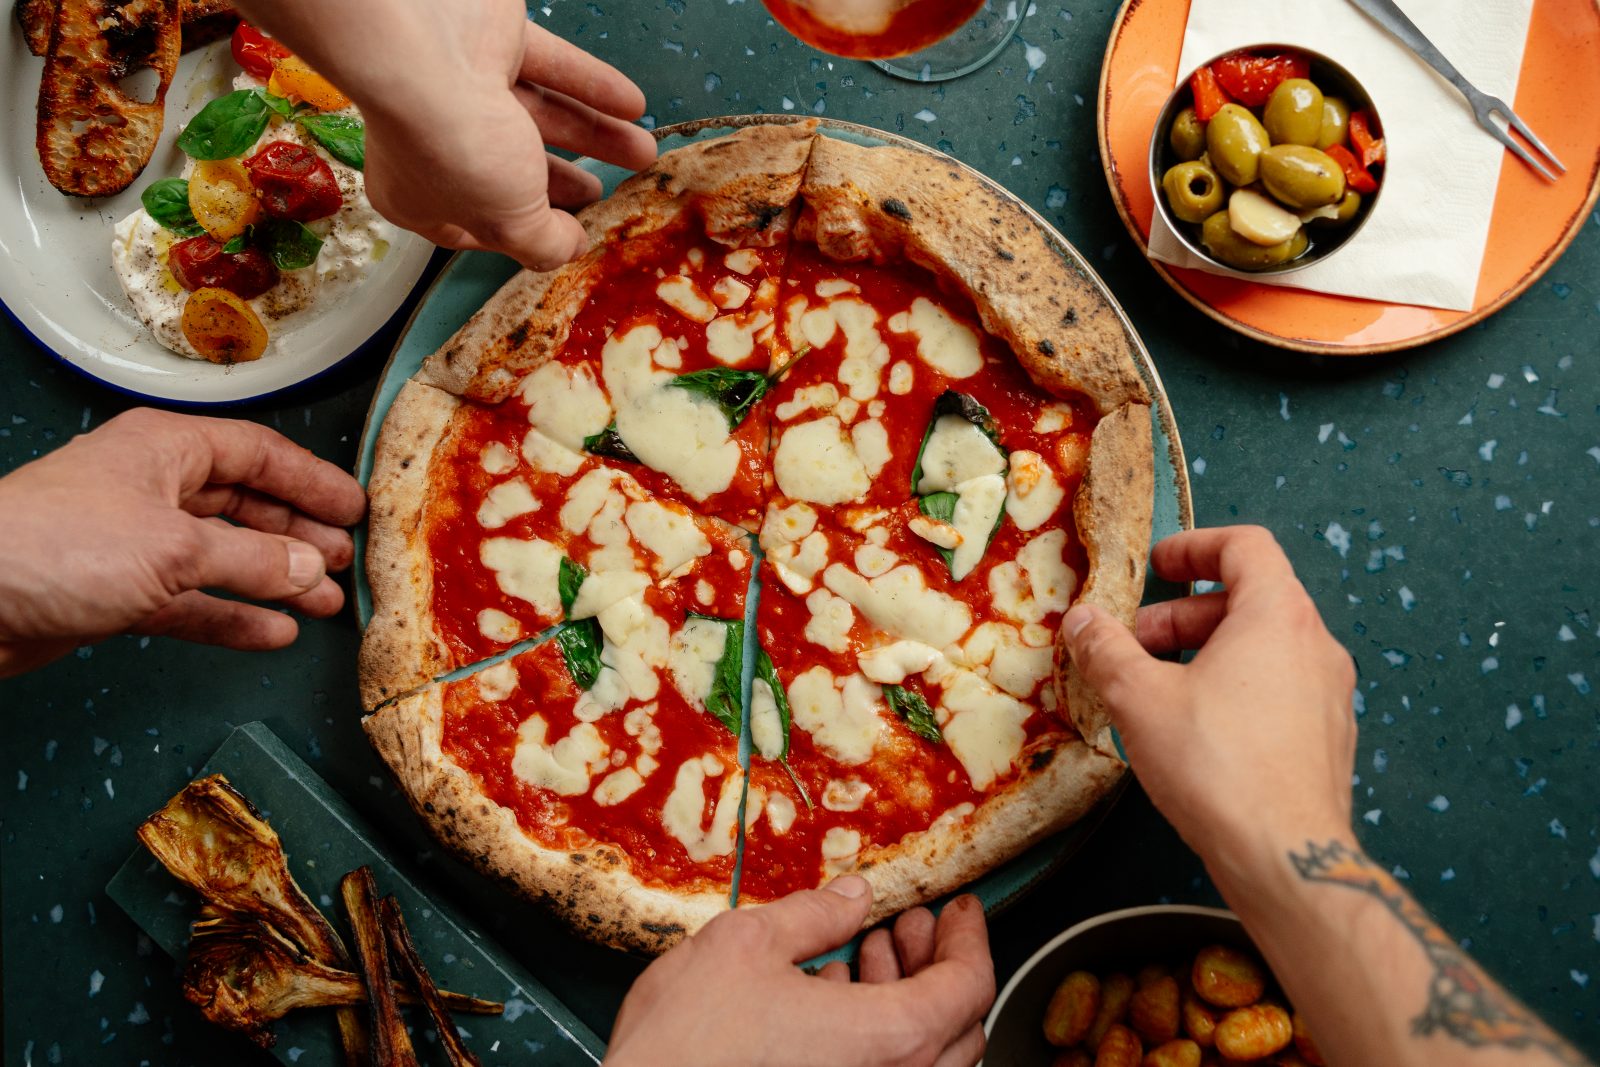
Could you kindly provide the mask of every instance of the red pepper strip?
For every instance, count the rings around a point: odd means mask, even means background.
[[[1261,57],[1244,51],[1220,58],[1211,66],[1223,88],[1235,99],[1246,106],[1255,107],[1264,105],[1278,85],[1290,78],[1307,78],[1310,72],[1309,61],[1305,56],[1293,53]]]
[[[1219,83],[1215,74],[1210,67],[1203,67],[1196,71],[1191,78],[1190,86],[1197,119],[1202,122],[1208,122],[1220,108],[1231,101],[1229,96]]]
[[[1383,163],[1386,159],[1386,146],[1383,137],[1375,135],[1376,120],[1370,111],[1363,110],[1351,114],[1349,120],[1349,132],[1351,141],[1358,151],[1363,167],[1369,168],[1376,163]]]
[[[1347,186],[1359,193],[1366,195],[1376,191],[1379,183],[1343,145],[1333,145],[1323,151],[1338,163],[1345,174]]]

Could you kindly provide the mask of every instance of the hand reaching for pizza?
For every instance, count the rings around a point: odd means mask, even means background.
[[[386,218],[443,246],[504,252],[532,269],[551,269],[583,252],[588,242],[580,223],[560,207],[575,207],[597,199],[602,189],[596,177],[545,151],[547,144],[637,170],[654,160],[657,146],[649,133],[629,122],[644,112],[644,94],[624,74],[533,24],[520,0],[482,0],[469,4],[441,4],[431,0],[373,0],[336,4],[318,0],[248,0],[237,5],[343,89],[360,107],[366,122],[366,183],[371,203]]]
[[[836,880],[823,889],[793,894],[777,902],[724,914],[650,966],[632,988],[617,1017],[607,1067],[688,1067],[811,1067],[817,1063],[837,1067],[970,1067],[983,1053],[982,1019],[994,995],[994,978],[981,904],[972,896],[953,900],[936,920],[925,908],[903,913],[891,932],[880,928],[868,936],[861,949],[859,982],[852,982],[846,964],[830,963],[815,977],[801,972],[795,964],[845,943],[859,930],[871,904],[871,888],[865,880],[852,876]]]
[[[1233,863],[1259,847],[1273,850],[1348,834],[1356,728],[1351,704],[1355,677],[1350,656],[1326,629],[1315,607],[1271,533],[1255,526],[1194,530],[1161,541],[1151,554],[1154,571],[1171,581],[1220,580],[1227,588],[1141,609],[1137,638],[1111,616],[1097,609],[1077,606],[1062,620],[1074,660],[1106,702],[1139,780],[1159,809],[1207,862]],[[1201,651],[1185,666],[1158,660],[1150,654],[1197,648]]]
[[[274,608],[216,597],[201,590],[215,589],[325,618],[341,609],[344,593],[327,574],[350,564],[354,548],[345,527],[361,519],[366,497],[354,478],[276,433],[257,424],[137,409],[0,479],[0,677],[16,674],[62,656],[80,644],[124,632],[166,635],[239,649],[272,649],[289,644],[298,633],[294,619]]]

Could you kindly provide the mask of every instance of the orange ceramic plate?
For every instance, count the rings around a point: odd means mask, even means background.
[[[1413,347],[1457,332],[1499,310],[1535,282],[1576,236],[1600,191],[1600,7],[1596,0],[1535,0],[1514,109],[1569,168],[1557,183],[1547,183],[1514,157],[1503,165],[1473,310],[1460,312],[1321,294],[1236,280],[1151,261],[1157,272],[1182,296],[1205,314],[1248,336],[1276,346],[1331,355],[1365,355]],[[1133,237],[1146,250],[1155,203],[1146,170],[1151,129],[1175,82],[1190,0],[1126,0],[1114,24],[1102,71],[1098,104],[1099,143],[1105,171],[1117,209]]]

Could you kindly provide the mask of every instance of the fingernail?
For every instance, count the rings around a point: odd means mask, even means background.
[[[850,875],[838,878],[827,884],[823,890],[851,899],[858,899],[870,892],[870,887],[866,880],[858,876]]]
[[[1093,610],[1090,606],[1080,603],[1067,612],[1063,619],[1062,624],[1069,639],[1074,638],[1093,620],[1094,616]]]
[[[324,574],[324,563],[320,552],[310,545],[298,542],[288,544],[288,559],[289,563],[288,578],[291,585],[302,590],[310,589],[320,581]]]

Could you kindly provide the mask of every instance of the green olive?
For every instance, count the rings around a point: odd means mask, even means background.
[[[1235,233],[1230,224],[1228,212],[1224,210],[1215,213],[1206,219],[1202,228],[1202,244],[1212,257],[1229,266],[1244,270],[1258,270],[1286,263],[1302,255],[1310,243],[1303,228],[1292,237],[1276,245],[1265,247],[1251,243]]]
[[[1224,198],[1223,185],[1216,172],[1196,161],[1188,161],[1170,168],[1163,177],[1162,184],[1173,214],[1183,222],[1200,223],[1223,206]]]
[[[1263,114],[1263,124],[1273,144],[1316,145],[1321,132],[1325,103],[1322,92],[1310,80],[1291,78],[1280,83],[1273,91],[1265,106]]]
[[[1169,143],[1172,150],[1180,161],[1191,161],[1197,159],[1206,149],[1205,123],[1201,122],[1192,107],[1183,109],[1174,120],[1169,133]]]
[[[1323,215],[1310,219],[1311,224],[1330,227],[1348,225],[1360,209],[1362,197],[1355,190],[1347,190],[1342,198],[1334,209],[1336,213],[1331,216]]]
[[[1339,97],[1324,97],[1320,132],[1313,143],[1315,148],[1322,149],[1347,143],[1348,139],[1348,121],[1350,110],[1347,104]]]
[[[1345,192],[1345,176],[1340,166],[1324,152],[1300,144],[1283,144],[1270,147],[1261,153],[1259,164],[1260,175],[1268,192],[1281,203],[1296,210],[1305,210],[1339,202]]]
[[[1206,136],[1208,153],[1217,172],[1230,183],[1237,186],[1248,185],[1254,182],[1258,175],[1260,154],[1271,145],[1265,129],[1252,113],[1240,105],[1231,103],[1220,108],[1207,125]]]

